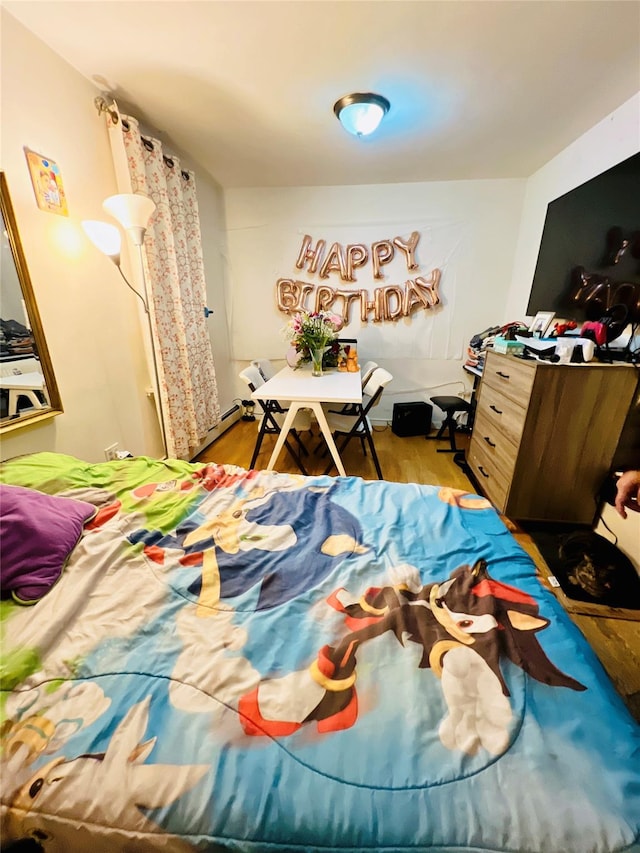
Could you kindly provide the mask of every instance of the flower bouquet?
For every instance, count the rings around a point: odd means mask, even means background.
[[[296,355],[296,366],[311,362],[313,363],[313,375],[321,375],[323,368],[336,366],[340,349],[336,336],[343,326],[343,319],[338,315],[329,312],[321,311],[312,313],[306,312],[299,312],[293,315],[285,329],[285,336],[291,343]]]

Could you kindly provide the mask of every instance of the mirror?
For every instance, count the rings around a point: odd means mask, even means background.
[[[4,172],[0,172],[0,211],[1,215],[0,268],[0,434],[54,417],[63,411],[55,378],[25,260]]]

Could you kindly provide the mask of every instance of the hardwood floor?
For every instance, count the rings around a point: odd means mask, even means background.
[[[398,437],[393,434],[390,427],[374,427],[374,441],[384,479],[397,482],[413,482],[423,484],[446,484],[456,488],[470,489],[470,482],[461,469],[453,463],[451,453],[436,453],[437,447],[446,447],[448,443],[425,440],[424,436]],[[222,461],[247,468],[251,460],[257,432],[257,423],[239,421],[197,457],[199,461]],[[348,474],[368,479],[378,479],[369,451],[364,457],[359,440],[352,440],[341,456]],[[320,441],[317,424],[312,435],[301,433],[302,440],[310,451],[309,456],[302,456],[303,463],[309,474],[322,474],[330,461],[330,455],[323,456],[314,452]],[[274,436],[266,435],[263,442],[255,467],[263,469],[267,465],[276,440]],[[298,467],[285,448],[278,459],[277,470],[288,473],[299,473]],[[467,441],[464,435],[459,443],[461,447],[466,447]],[[335,466],[331,473],[336,474]]]
[[[475,492],[475,486],[455,462],[451,453],[438,453],[436,449],[447,446],[446,442],[427,441],[423,436],[401,437],[394,435],[389,426],[375,428],[374,440],[384,478],[392,481],[449,486]],[[640,721],[640,621],[568,612],[591,645],[632,714]],[[197,457],[195,461],[234,464],[247,469],[251,460],[257,432],[257,422],[238,421]],[[342,456],[347,473],[367,479],[378,479],[369,453],[364,457],[359,441],[351,441]],[[548,584],[549,569],[532,539],[510,520],[503,519],[518,542],[531,556],[538,569],[540,582],[555,594],[555,590]],[[314,436],[303,434],[303,440],[311,452],[302,458],[309,474],[322,474],[330,459],[314,453],[320,441],[316,427]],[[275,437],[266,435],[255,468],[266,467],[275,443]],[[299,474],[296,464],[284,449],[278,461],[277,471]],[[468,437],[459,433],[456,440],[461,449],[466,449]]]

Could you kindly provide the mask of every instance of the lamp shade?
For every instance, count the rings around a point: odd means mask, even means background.
[[[85,232],[93,244],[104,254],[111,258],[117,265],[120,261],[121,235],[117,227],[108,223],[96,220],[84,220],[81,224]]]
[[[389,101],[382,96],[371,93],[357,93],[340,98],[334,106],[334,112],[345,129],[350,133],[358,137],[367,136],[376,130],[390,107]]]
[[[139,194],[119,194],[107,198],[103,203],[103,208],[120,223],[123,228],[128,231],[135,245],[141,245],[150,218],[156,208],[155,204],[149,197]]]

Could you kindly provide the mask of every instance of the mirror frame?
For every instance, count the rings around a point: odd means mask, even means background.
[[[45,381],[49,406],[43,409],[36,409],[14,418],[0,421],[0,435],[47,420],[63,413],[63,409],[54,372],[28,270],[11,201],[5,173],[0,170],[0,208],[5,226],[31,329]]]

